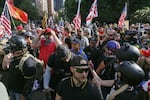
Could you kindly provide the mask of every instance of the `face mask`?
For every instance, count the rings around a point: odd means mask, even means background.
[[[50,37],[46,35],[45,38],[45,45],[49,45],[51,42],[50,38],[48,38]]]

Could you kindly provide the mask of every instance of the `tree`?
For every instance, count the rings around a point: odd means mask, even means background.
[[[98,17],[93,19],[93,21],[99,20],[97,21],[102,22],[107,22],[111,23],[112,22],[116,22],[118,19],[120,15],[120,13],[124,4],[123,2],[125,2],[125,0],[120,0],[122,1],[118,0],[120,1],[115,0],[109,1],[111,0],[107,1],[109,0],[98,0],[98,5],[97,3],[98,9]],[[76,0],[66,0],[65,4],[65,8],[67,13],[65,14],[68,16],[68,20],[72,20],[75,15],[77,10],[77,4],[79,3],[74,1]],[[88,14],[90,9],[93,2],[93,0],[82,0],[81,4],[81,8],[80,10],[83,24],[84,22],[85,24],[85,20]],[[115,5],[120,5],[118,6]]]
[[[150,1],[148,0],[97,0],[98,2],[98,17],[93,19],[93,21],[97,21],[96,20],[100,22],[101,23],[105,22],[107,23],[111,23],[118,22],[118,20],[119,18],[125,3],[126,2],[128,1],[128,10],[127,19],[132,21],[132,22],[134,21],[132,15],[137,9],[142,9],[144,7],[149,7],[150,3]],[[77,2],[74,2],[79,0],[65,0],[65,7],[67,18],[67,20],[72,21],[72,20],[76,13],[77,7]],[[82,22],[85,23],[85,19],[87,16],[92,3],[93,3],[93,0],[82,0],[81,5],[81,9],[80,13],[81,11]],[[144,20],[144,17],[143,18]]]
[[[132,22],[145,23],[149,22],[150,24],[150,7],[144,7],[144,8],[136,10],[131,16],[132,16]]]
[[[0,13],[1,15],[4,5],[5,1],[4,0],[0,0],[0,6],[1,4],[0,9]]]
[[[39,16],[38,9],[37,8],[31,0],[22,0],[21,4],[19,5],[19,9],[20,8],[26,12],[27,12],[28,15],[30,20],[36,20],[40,18]]]

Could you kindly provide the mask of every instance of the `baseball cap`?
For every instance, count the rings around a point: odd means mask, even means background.
[[[56,48],[56,52],[59,58],[63,58],[68,56],[71,51],[69,49],[66,45],[58,45],[57,50]]]
[[[94,37],[92,37],[88,39],[90,40],[88,41],[92,42],[96,42],[98,40]]]
[[[76,37],[71,39],[71,43],[80,44],[81,41],[77,38]]]
[[[51,28],[47,28],[44,30],[44,34],[51,34]]]
[[[87,61],[81,56],[77,55],[76,56],[75,55],[71,61],[71,66],[88,66],[88,65]],[[84,61],[83,62],[83,60],[84,60]]]
[[[23,26],[21,25],[20,25],[16,27],[18,31],[19,30],[20,32],[20,30],[24,30]]]

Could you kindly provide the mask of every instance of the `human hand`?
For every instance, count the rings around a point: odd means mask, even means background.
[[[2,66],[4,70],[9,69],[9,65],[13,56],[13,55],[14,54],[10,53],[6,55],[5,55],[3,59]]]

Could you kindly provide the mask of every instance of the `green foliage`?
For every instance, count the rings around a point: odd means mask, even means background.
[[[39,17],[38,10],[36,6],[32,5],[32,1],[30,0],[22,0],[21,4],[19,5],[19,9],[20,8],[26,12],[27,12],[28,16],[30,20],[34,20],[39,19]]]
[[[40,18],[39,16],[37,7],[32,5],[32,0],[14,0],[14,5],[18,8],[22,9],[23,10],[26,12],[27,12],[28,15],[30,20],[36,20]],[[4,6],[5,0],[0,0],[0,6],[1,4],[0,9],[0,15],[2,11]]]
[[[5,1],[4,0],[0,0],[0,13],[1,15],[4,5]]]
[[[74,7],[77,7],[77,3],[73,0],[66,0],[65,5],[65,9],[66,13],[65,13],[67,16],[66,20],[71,21],[72,19],[75,15],[76,11],[75,10],[76,8]]]
[[[120,16],[125,3],[126,2],[128,2],[129,6],[128,4],[128,10],[127,19],[135,23],[136,20],[135,19],[132,15],[136,12],[137,9],[140,9],[147,6],[148,8],[150,4],[150,1],[148,0],[97,0],[98,2],[98,17],[93,19],[93,21],[97,21],[96,20],[100,22],[101,23],[105,22],[107,23],[111,23],[118,22],[118,20]],[[67,20],[72,21],[72,20],[76,14],[77,10],[77,5],[79,4],[75,1],[79,1],[77,0],[65,0],[65,8],[66,12],[65,15],[67,15]],[[90,7],[93,2],[93,0],[82,0],[81,4],[81,8],[80,11],[82,19],[82,23],[85,23],[85,20],[89,12]],[[148,22],[149,17],[148,17],[145,19],[144,15],[143,17],[141,16],[142,23],[143,22]],[[138,16],[140,16],[140,14],[141,13],[137,13],[135,14],[139,14]],[[146,12],[145,14],[147,14]]]
[[[150,24],[150,7],[144,7],[144,8],[136,10],[131,16],[132,16],[132,21],[135,22],[141,22],[139,23],[144,22],[149,22]]]
[[[118,19],[120,15],[122,9],[124,5],[123,1],[124,2],[126,1],[122,0],[119,0],[117,3],[117,0],[111,0],[113,1],[107,0],[98,0],[98,17],[93,19],[93,21],[99,20],[97,21],[102,22],[108,22],[108,23],[112,22],[116,22]],[[65,4],[66,14],[68,18],[69,21],[73,19],[77,12],[77,10],[78,2],[77,2],[74,0],[66,0]],[[93,2],[93,0],[82,0],[81,5],[80,11],[81,13],[82,23],[85,23],[85,20],[88,14],[90,9]],[[115,5],[120,5],[118,6]]]
[[[128,12],[127,19],[134,23],[137,22],[150,22],[150,17],[149,19],[150,14],[148,13],[150,13],[149,9],[150,5],[150,0],[97,0],[98,2],[98,17],[93,19],[93,23],[94,21],[98,21],[101,23],[105,22],[108,23],[118,22],[118,20],[119,18],[125,3],[126,2],[128,1],[129,5],[128,6]],[[33,0],[14,0],[14,5],[19,8],[23,10],[28,13],[29,18],[30,20],[34,20],[39,19],[39,15],[36,6],[33,6],[32,3]],[[66,20],[72,22],[72,20],[76,14],[77,12],[78,0],[65,0],[65,9],[64,7],[63,12],[61,11],[58,12],[59,14],[58,20],[59,19],[62,17]],[[85,20],[89,12],[90,7],[94,0],[81,0],[81,8],[80,12],[81,12],[82,23],[85,23]],[[0,0],[0,15],[2,11],[4,6],[5,0]]]

